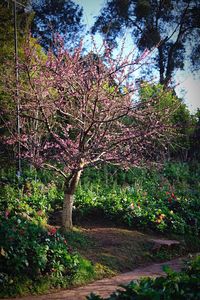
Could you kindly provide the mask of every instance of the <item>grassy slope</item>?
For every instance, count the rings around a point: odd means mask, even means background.
[[[140,265],[146,265],[154,261],[160,261],[177,256],[182,254],[183,249],[181,245],[172,249],[160,249],[159,251],[155,251],[155,244],[150,240],[157,237],[136,231],[113,227],[82,227],[80,228],[76,228],[72,233],[68,233],[67,237],[70,244],[71,244],[80,252],[82,256],[88,259],[93,263],[101,264],[106,267],[115,272],[126,272],[132,270]]]

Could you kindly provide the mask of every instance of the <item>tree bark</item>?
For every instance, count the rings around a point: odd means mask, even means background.
[[[163,47],[161,46],[158,47],[159,57],[159,69],[160,79],[159,81],[162,85],[164,82],[164,70],[165,72],[164,62]]]
[[[74,195],[72,194],[67,194],[67,192],[64,196],[63,210],[62,213],[62,224],[64,231],[71,230],[73,226],[72,217],[72,211],[73,207]]]
[[[74,194],[79,182],[82,171],[82,167],[81,169],[75,172],[70,177],[66,182],[65,185],[65,189],[63,206],[62,215],[62,226],[64,231],[68,231],[72,229],[73,225],[72,218],[72,214],[74,198]]]

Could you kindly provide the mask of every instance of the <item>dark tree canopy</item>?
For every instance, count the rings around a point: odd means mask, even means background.
[[[83,9],[70,0],[31,0],[32,8],[35,14],[31,29],[33,36],[38,38],[41,45],[46,49],[52,46],[52,42],[54,39],[54,35],[58,33],[64,38],[65,43],[69,45],[70,47],[80,40],[81,34],[84,27],[81,22],[82,20]]]
[[[197,70],[199,66],[200,48],[198,43],[200,35],[200,1],[188,0],[175,1],[171,0],[108,0],[103,8],[92,29],[93,33],[99,32],[111,43],[116,44],[116,39],[124,34],[126,30],[130,30],[132,36],[134,41],[140,50],[146,48],[150,49],[158,44],[158,49],[156,57],[156,67],[159,72],[160,82],[165,84],[170,81],[174,71],[185,67],[186,60],[190,58],[191,65]]]
[[[0,69],[3,64],[9,60],[14,60],[14,24],[13,5],[13,1],[9,0],[2,0],[0,3]],[[17,31],[18,49],[19,53],[22,44],[24,40],[32,19],[32,14],[27,10],[25,10],[28,1],[26,0],[20,1],[21,5],[16,5],[17,11]]]

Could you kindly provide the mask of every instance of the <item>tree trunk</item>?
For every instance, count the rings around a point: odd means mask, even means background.
[[[67,192],[64,196],[63,210],[62,213],[62,225],[64,230],[71,230],[73,226],[72,219],[72,210],[73,206],[74,196],[73,194],[67,194]]]
[[[64,201],[63,205],[62,218],[62,226],[64,231],[68,231],[72,229],[73,225],[72,218],[72,213],[74,197],[74,194],[79,182],[80,177],[82,172],[82,167],[81,169],[75,172],[70,177],[66,182],[65,185]]]
[[[158,61],[159,66],[159,70],[160,78],[159,82],[162,84],[164,83],[164,73],[165,69],[164,64],[164,59],[163,48],[164,47],[160,46],[158,48],[159,57],[158,55],[159,59],[159,63]]]

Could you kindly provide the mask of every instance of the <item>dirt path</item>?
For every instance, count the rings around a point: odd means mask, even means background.
[[[85,300],[87,295],[93,292],[102,296],[106,297],[112,293],[120,284],[124,284],[128,283],[132,280],[138,279],[147,276],[156,277],[164,275],[164,273],[161,266],[166,265],[170,266],[173,270],[178,271],[180,270],[183,264],[183,258],[178,258],[173,260],[162,263],[155,263],[150,265],[146,267],[142,267],[138,268],[133,271],[121,274],[118,275],[109,279],[103,279],[87,285],[85,286],[72,289],[68,290],[64,290],[57,292],[40,296],[31,296],[19,298],[14,298],[17,300],[42,300],[46,299],[59,300]]]

